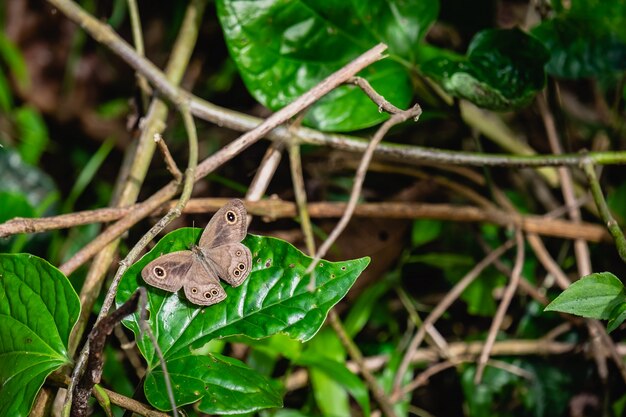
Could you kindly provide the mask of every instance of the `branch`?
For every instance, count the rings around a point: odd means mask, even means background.
[[[506,288],[490,327],[487,339],[486,339],[484,348],[480,356],[476,371],[474,378],[474,383],[480,385],[483,373],[486,366],[498,332],[506,314],[508,308],[518,287],[521,277],[524,260],[524,241],[522,231],[516,230],[516,240],[517,252],[514,267],[510,277],[509,285]]]
[[[400,393],[402,380],[411,362],[413,355],[421,343],[425,335],[427,328],[434,323],[461,294],[478,276],[482,271],[513,246],[514,240],[509,240],[489,254],[461,279],[446,295],[438,304],[427,317],[411,341],[399,366],[394,378],[394,395]]]
[[[626,262],[626,239],[618,223],[612,215],[605,199],[593,166],[590,162],[584,162],[583,167],[588,179],[590,189],[602,220],[613,238],[619,255],[622,261]]]
[[[501,210],[486,210],[472,206],[400,202],[361,203],[355,207],[354,216],[368,218],[413,219],[424,218],[451,221],[468,222],[486,222],[506,227],[518,228],[527,233],[571,239],[579,238],[594,242],[610,241],[610,236],[603,226],[584,222],[575,224],[568,220],[554,219],[543,216],[508,213]],[[29,233],[60,229],[93,223],[114,221],[143,208],[142,203],[125,208],[106,208],[44,218],[15,218],[0,225],[0,237],[5,237],[20,233]],[[261,216],[272,221],[281,218],[294,218],[297,214],[296,203],[275,199],[258,201],[245,201],[249,214]],[[338,218],[345,212],[346,203],[332,202],[314,202],[307,205],[307,210],[312,218]],[[226,203],[228,199],[218,198],[191,199],[182,212],[193,213],[203,214],[215,212]],[[169,201],[153,209],[151,214],[162,215],[175,205],[177,201]]]
[[[346,227],[356,207],[367,171],[375,149],[382,139],[392,127],[407,120],[412,118],[417,121],[422,111],[418,104],[409,109],[393,115],[379,128],[369,144],[362,158],[357,170],[347,206],[338,223],[328,237],[320,247],[314,257],[306,271],[307,275],[312,272],[319,262]],[[311,283],[308,289],[312,290],[314,286],[314,274],[311,274]]]
[[[254,129],[246,133],[206,159],[198,165],[195,176],[196,181],[204,177],[217,168],[225,163],[259,140],[275,127],[285,122],[306,108],[364,68],[382,58],[382,53],[387,47],[380,43],[325,79],[302,96],[271,116]],[[160,205],[174,196],[179,189],[179,185],[173,180],[143,203],[136,206],[136,209],[110,227],[82,249],[63,265],[59,269],[67,275],[91,258],[110,242],[119,236],[139,221],[144,218]],[[55,0],[65,3],[64,0]]]
[[[238,131],[248,131],[262,124],[261,119],[217,106],[182,90],[168,82],[158,68],[135,52],[133,48],[109,27],[88,14],[75,3],[68,0],[47,0],[70,19],[85,29],[92,37],[111,49],[134,69],[146,77],[162,95],[175,102],[184,95],[190,102],[190,109],[193,115],[204,120]],[[492,155],[464,152],[457,152],[403,145],[383,144],[376,149],[376,155],[389,159],[406,163],[421,163],[425,161],[458,165],[525,167],[560,166],[578,166],[581,162],[581,156],[577,154],[530,156],[519,156],[506,154]],[[307,128],[300,128],[295,132],[302,143],[321,145],[363,154],[367,146],[367,140],[346,135],[330,134]],[[602,152],[588,153],[595,165],[614,164],[626,164],[626,151],[620,152]],[[265,134],[269,139],[287,142],[293,137],[286,127],[277,127],[278,124]],[[343,82],[351,78],[347,77]]]

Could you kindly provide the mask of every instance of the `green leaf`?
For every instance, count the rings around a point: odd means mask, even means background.
[[[344,327],[347,334],[352,338],[357,335],[369,321],[375,307],[379,305],[379,301],[382,296],[390,290],[395,281],[388,279],[377,281],[366,289],[355,299],[349,312],[344,321]]]
[[[363,411],[363,415],[368,416],[370,413],[368,390],[364,382],[349,370],[346,367],[344,363],[338,362],[318,354],[308,353],[297,359],[294,364],[313,368],[326,374],[330,379],[339,384],[349,392],[357,402]]]
[[[412,61],[418,43],[438,15],[438,2],[434,0],[387,1],[381,0],[370,2],[346,1],[342,2],[301,0],[288,2],[277,0],[254,2],[238,0],[217,0],[218,14],[230,53],[249,92],[262,104],[273,110],[280,109],[304,93],[324,78],[381,41],[389,44],[392,60],[377,63],[359,74],[369,80],[379,93],[395,105],[402,108],[408,105],[412,95],[409,74],[400,61]],[[353,86],[343,86],[313,106],[304,122],[322,130],[345,131],[356,130],[374,125],[386,119],[387,115],[379,113],[377,108],[362,91]]]
[[[608,332],[611,332],[619,327],[626,319],[626,303],[619,304],[611,311],[609,320],[607,324],[607,328]]]
[[[189,371],[195,367],[191,362],[198,361],[199,368],[205,359],[193,353],[200,353],[205,345],[215,338],[237,335],[244,335],[251,338],[262,338],[281,333],[304,342],[313,337],[323,323],[330,308],[343,297],[369,262],[369,258],[334,263],[323,261],[315,268],[315,291],[308,292],[309,276],[304,274],[311,260],[291,245],[279,239],[249,235],[244,241],[253,254],[253,266],[251,274],[242,285],[236,288],[226,285],[227,298],[219,304],[203,308],[191,304],[181,295],[166,292],[149,286],[148,307],[150,314],[149,323],[155,334],[168,366],[175,360],[185,360]],[[128,270],[122,279],[117,296],[118,305],[128,299],[138,286],[146,285],[140,278],[140,272],[146,264],[164,253],[186,249],[198,240],[202,230],[195,228],[182,228],[170,233],[160,240],[150,252]],[[148,336],[144,336],[137,339],[138,346],[148,363],[148,375],[153,374],[154,379],[161,379],[158,360]],[[210,411],[218,414],[243,412],[237,408],[240,404],[227,401],[216,401],[222,409]],[[228,379],[220,372],[210,372],[210,381],[215,384],[221,384],[226,391],[232,388]],[[184,386],[189,375],[172,373],[171,377],[174,385]],[[138,317],[134,315],[124,321],[138,336]],[[144,388],[147,398],[154,398],[154,394],[148,392],[151,388],[147,384]],[[177,402],[188,401],[190,397],[182,396]]]
[[[27,416],[35,398],[46,377],[62,366],[72,361],[68,356],[67,347],[70,332],[80,314],[80,304],[77,296],[67,278],[59,271],[44,260],[29,254],[0,254],[0,355],[2,362],[0,369],[0,416]]]
[[[451,95],[469,100],[481,107],[497,110],[508,110],[526,105],[545,84],[544,66],[549,56],[541,42],[517,29],[491,29],[480,32],[476,35],[469,46],[467,56],[454,58],[447,54],[424,63],[421,70],[436,81]]]
[[[506,284],[507,278],[497,271],[489,269],[482,272],[480,277],[468,285],[461,295],[461,299],[467,303],[467,309],[469,314],[487,317],[493,316],[497,308],[496,303],[493,297],[494,292],[497,288],[501,288]]]
[[[574,79],[608,74],[626,70],[626,33],[623,29],[626,25],[626,8],[623,2],[604,1],[605,5],[610,5],[607,10],[602,11],[604,7],[597,9],[598,5],[577,7],[572,12],[544,22],[532,30],[533,35],[539,39],[550,52],[550,59],[546,68],[549,73],[555,76]],[[586,2],[573,2],[582,4]]]
[[[0,71],[0,110],[6,113],[10,112],[13,105],[13,100],[11,92],[11,88],[8,80],[2,71]]]
[[[607,204],[610,209],[612,214],[620,224],[624,224],[626,221],[626,182],[623,182],[614,189],[610,190],[607,194]]]
[[[432,241],[438,238],[441,233],[443,223],[441,221],[428,219],[418,219],[413,222],[412,233],[412,246],[415,247],[423,245]]]
[[[377,40],[388,45],[391,53],[414,61],[415,48],[419,41],[423,38],[433,22],[435,22],[439,12],[439,2],[435,0],[404,1],[382,0],[354,1],[352,3],[358,15],[359,20],[367,27],[369,32],[373,34]]]
[[[0,223],[3,223],[15,217],[33,217],[35,213],[33,208],[24,195],[14,192],[0,191],[0,200],[3,204],[0,204]]]
[[[282,406],[281,393],[274,389],[267,378],[256,372],[240,361],[218,354],[196,355],[192,352],[183,354],[172,360],[167,360],[167,367],[172,383],[177,405],[181,406],[199,401],[196,406],[198,410],[210,414],[226,414],[250,412],[267,408],[274,408]],[[171,410],[160,365],[147,375],[144,388],[148,401],[157,408],[164,410]]]
[[[626,297],[623,284],[619,279],[609,272],[601,272],[588,275],[573,283],[546,307],[544,311],[555,311],[573,314],[588,318],[603,319],[610,319],[612,311],[619,305],[626,302]]]
[[[50,203],[50,198],[59,194],[52,179],[47,174],[36,167],[28,164],[23,161],[19,153],[12,149],[5,147],[0,147],[0,179],[0,190],[16,192],[25,195],[32,207],[40,207]],[[51,214],[55,211],[51,209],[38,215]]]
[[[313,366],[309,368],[309,374],[312,393],[318,408],[323,416],[332,417],[349,417],[351,413],[349,393],[345,387],[326,372]],[[327,327],[318,332],[306,345],[306,348],[302,355],[296,358],[291,358],[294,362],[303,357],[306,362],[306,357],[321,358],[341,365],[346,363],[346,352],[336,333],[331,328]]]
[[[28,164],[37,165],[40,159],[41,155],[45,150],[49,141],[47,126],[40,113],[35,109],[31,107],[21,107],[15,111],[15,121],[19,129],[20,137],[20,143],[18,148],[23,160]]]
[[[576,370],[569,369],[565,371],[542,360],[519,359],[513,360],[504,358],[504,362],[509,362],[513,367],[523,370],[527,376],[522,376],[512,373],[508,370],[487,366],[483,375],[482,384],[474,384],[475,365],[467,366],[461,373],[461,384],[467,404],[467,414],[476,417],[490,417],[494,416],[505,417],[524,416],[547,417],[562,415],[574,391],[572,381],[579,379],[571,373]]]
[[[6,65],[19,84],[21,88],[25,90],[29,88],[29,78],[26,64],[20,50],[8,38],[4,33],[0,32],[0,61],[7,64]]]

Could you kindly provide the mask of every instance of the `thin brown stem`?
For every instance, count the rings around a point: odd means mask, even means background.
[[[490,327],[483,351],[479,359],[474,379],[474,384],[480,384],[485,367],[487,363],[497,335],[509,306],[517,290],[521,277],[524,260],[524,241],[522,232],[517,229],[515,238],[517,248],[515,262],[511,275],[509,284],[506,288]]]
[[[393,115],[378,129],[364,153],[354,178],[354,182],[346,208],[338,223],[324,242],[319,248],[313,260],[307,269],[306,273],[311,273],[319,262],[346,227],[349,222],[356,207],[367,171],[370,162],[376,147],[391,128],[396,125],[412,118],[417,120],[421,114],[421,109],[418,104],[409,109]],[[311,274],[311,282],[314,282],[314,274]]]
[[[255,128],[240,137],[206,159],[198,165],[195,175],[196,180],[202,178],[240,153],[259,140],[277,126],[285,122],[306,108],[365,67],[382,58],[382,53],[387,47],[380,43],[322,81],[317,85],[299,98],[272,115]],[[113,225],[78,252],[59,269],[67,275],[72,272],[100,251],[103,247],[129,229],[140,220],[144,218],[158,206],[173,197],[178,190],[179,185],[174,180],[161,189],[124,218]]]
[[[303,233],[308,254],[315,255],[315,244],[312,226],[309,214],[307,208],[307,199],[303,174],[301,157],[300,152],[300,145],[296,143],[288,146],[292,182],[301,228]]]
[[[356,345],[347,334],[336,312],[332,308],[329,313],[329,320],[331,325],[337,334],[343,346],[345,347],[353,361],[357,364],[359,371],[364,378],[374,397],[387,417],[395,417],[396,414],[388,397],[384,392],[377,381],[365,365],[363,356],[362,354]]]
[[[570,171],[564,167],[559,167],[558,170],[562,191],[565,203],[568,209],[569,216],[574,223],[580,223],[582,219],[580,211],[576,206],[577,199],[574,189],[574,182]],[[539,95],[537,100],[546,131],[549,143],[553,153],[558,155],[563,153],[563,151],[554,119],[549,107],[543,95]],[[578,269],[580,276],[584,276],[590,274],[592,270],[588,245],[586,241],[582,239],[575,239],[574,246]]]
[[[613,238],[619,255],[622,261],[626,262],[626,239],[618,223],[613,216],[604,197],[600,184],[595,172],[594,166],[590,163],[586,162],[583,167],[588,179],[591,192],[601,217],[609,232]]]
[[[513,246],[514,240],[509,240],[489,254],[461,279],[446,295],[438,304],[428,316],[411,341],[396,372],[394,379],[394,393],[400,391],[402,380],[411,362],[412,357],[424,338],[426,331],[428,325],[433,325],[434,323],[461,294],[465,289],[470,284],[479,276],[482,271]]]
[[[176,181],[182,181],[183,175],[176,163],[172,157],[168,147],[161,135],[158,133],[154,135],[154,140],[157,146],[163,157],[167,169],[172,175]]]
[[[246,194],[246,204],[259,201],[265,193],[275,173],[282,158],[282,153],[285,146],[283,142],[279,142],[277,141],[270,144],[258,168]]]
[[[353,216],[367,218],[411,219],[423,218],[462,222],[485,222],[509,228],[518,228],[527,233],[569,239],[580,238],[593,242],[603,242],[610,241],[610,236],[603,226],[589,223],[574,224],[570,221],[516,213],[509,213],[499,210],[485,210],[471,206],[444,204],[437,204],[402,202],[360,203],[355,208]],[[27,218],[16,218],[0,225],[0,237],[5,237],[24,232],[33,233],[66,228],[80,225],[118,220],[139,210],[144,210],[145,202],[125,208],[105,208],[37,219]],[[275,220],[281,218],[294,218],[297,214],[297,206],[293,203],[274,198],[261,201],[246,201],[246,207],[251,214],[261,216],[269,220]],[[309,202],[307,208],[311,218],[339,218],[345,211],[346,203],[330,202]],[[216,211],[228,201],[222,198],[191,199],[184,209],[184,213],[208,213]],[[151,213],[155,215],[165,214],[170,208],[176,205],[176,200],[160,204],[158,200],[151,208]]]

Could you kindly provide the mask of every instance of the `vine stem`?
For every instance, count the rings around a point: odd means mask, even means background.
[[[272,115],[255,128],[241,136],[201,162],[198,166],[195,175],[195,179],[199,180],[228,161],[259,140],[276,127],[302,111],[367,66],[383,58],[382,53],[387,47],[383,44],[379,44],[374,47],[326,78],[306,93],[282,109]],[[142,205],[114,224],[79,251],[69,260],[59,268],[66,276],[100,251],[103,247],[126,231],[140,220],[144,218],[160,205],[164,203],[175,195],[179,188],[179,183],[172,181],[152,196]]]
[[[583,164],[583,168],[588,179],[590,190],[603,222],[604,222],[609,232],[613,238],[619,255],[623,262],[626,262],[626,239],[618,223],[612,215],[605,199],[597,177],[595,171],[593,164],[589,161],[585,161]]]
[[[396,125],[412,118],[417,121],[422,111],[420,106],[416,104],[409,109],[392,115],[377,131],[372,139],[363,155],[355,176],[354,182],[346,208],[338,223],[328,237],[316,252],[315,256],[306,271],[307,274],[311,273],[339,236],[343,231],[351,218],[359,199],[362,187],[369,165],[374,153],[374,150],[391,128]],[[308,288],[312,291],[314,287],[314,274],[311,274],[311,283]]]
[[[474,379],[474,384],[480,384],[486,366],[489,360],[489,357],[496,339],[497,334],[504,319],[507,310],[515,294],[520,282],[525,255],[524,244],[525,244],[522,232],[518,229],[515,234],[516,246],[516,254],[515,263],[510,277],[510,281],[504,292],[502,299],[499,304],[496,314],[493,319],[484,347],[479,359]]]
[[[87,13],[76,3],[68,0],[47,0],[70,19],[78,24],[95,39],[112,50],[152,84],[156,90],[174,102],[184,96],[189,100],[191,113],[201,119],[239,131],[249,131],[263,123],[261,119],[218,106],[184,91],[171,83],[155,65],[141,56],[108,26]],[[581,162],[581,156],[576,154],[550,155],[517,155],[503,154],[499,155],[449,151],[413,146],[389,144],[381,144],[377,150],[377,154],[385,158],[406,163],[422,163],[426,161],[457,165],[524,167],[563,166],[578,166]],[[367,146],[368,141],[354,136],[324,133],[313,129],[301,127],[296,132],[298,140],[302,143],[321,145],[349,151],[363,153]],[[619,152],[596,152],[588,154],[595,164],[626,164],[626,151]],[[287,127],[276,126],[264,134],[271,140],[280,140],[287,143],[293,138]]]
[[[184,124],[187,131],[189,150],[189,160],[185,175],[181,196],[176,206],[172,209],[151,228],[133,247],[122,261],[114,277],[105,297],[104,301],[95,323],[94,328],[108,313],[113,304],[121,278],[134,262],[148,243],[172,221],[182,213],[182,209],[190,198],[195,180],[195,174],[198,158],[198,148],[197,133],[194,121],[186,103],[178,103],[182,115]],[[72,394],[75,387],[83,373],[89,353],[89,342],[86,342],[82,349],[72,374],[63,410],[64,417],[69,416],[72,404]]]
[[[407,371],[415,352],[423,340],[428,326],[433,324],[461,294],[469,284],[475,280],[481,272],[507,251],[514,245],[514,240],[509,240],[490,253],[471,270],[451,289],[426,318],[411,341],[404,355],[395,375],[393,385],[394,397],[401,393],[401,386],[404,375]]]

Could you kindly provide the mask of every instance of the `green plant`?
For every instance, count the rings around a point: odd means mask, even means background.
[[[55,406],[62,415],[174,415],[236,414],[282,416],[410,415],[543,416],[564,415],[578,403],[620,416],[624,412],[626,375],[620,351],[626,301],[620,277],[626,255],[623,228],[626,188],[620,166],[626,163],[625,134],[626,5],[617,0],[441,4],[436,0],[335,1],[319,0],[195,0],[154,5],[149,12],[133,1],[79,2],[48,0],[55,13],[37,4],[28,10],[0,5],[0,123],[0,237],[0,294],[0,415],[43,417]],[[241,287],[225,286],[226,300],[201,309],[178,295],[149,287],[143,300],[141,269],[163,253],[188,249],[199,237],[202,221],[232,196],[245,197],[254,232],[243,241],[253,253],[253,271]],[[59,386],[71,389],[64,406],[52,405]],[[167,227],[176,228],[147,249]],[[605,351],[617,366],[604,366]],[[67,20],[78,24],[75,31],[66,30]],[[608,333],[595,319],[608,320]],[[120,320],[125,324],[105,339]]]

